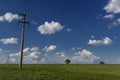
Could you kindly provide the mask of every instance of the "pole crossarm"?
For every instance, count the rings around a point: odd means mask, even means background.
[[[27,24],[30,26],[30,22],[27,22],[26,19],[26,12],[25,12],[21,14],[19,14],[19,17],[23,19],[24,20],[18,20],[18,25],[21,24],[22,24],[22,27],[24,24],[24,27],[26,23]]]
[[[20,19],[22,16],[22,20],[19,20],[18,23],[19,24],[23,25],[22,26],[22,33],[21,40],[21,44],[20,57],[19,69],[23,69],[22,68],[23,54],[24,44],[24,39],[25,27],[26,24],[30,25],[30,22],[27,22],[26,19],[26,12],[22,13],[24,14],[19,14]]]

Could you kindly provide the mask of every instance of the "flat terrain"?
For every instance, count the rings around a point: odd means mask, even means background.
[[[104,65],[90,64],[92,65],[86,64],[72,64],[68,65],[62,64],[47,64],[37,65],[33,64],[27,65],[28,64],[24,65],[23,64],[23,69],[21,70],[18,69],[18,65],[0,65],[0,80],[120,80],[120,65]]]

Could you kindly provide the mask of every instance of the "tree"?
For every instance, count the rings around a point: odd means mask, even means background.
[[[98,62],[101,64],[106,64],[102,61]]]
[[[71,63],[70,59],[66,59],[65,62],[66,64],[70,64]]]

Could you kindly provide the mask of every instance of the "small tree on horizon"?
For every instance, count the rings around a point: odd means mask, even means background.
[[[65,62],[66,64],[70,64],[71,63],[70,59],[66,59]]]
[[[98,62],[101,64],[106,64],[102,61]]]

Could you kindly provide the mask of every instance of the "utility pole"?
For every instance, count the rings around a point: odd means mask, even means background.
[[[6,60],[6,64],[9,64],[9,53]]]
[[[29,26],[30,22],[27,22],[26,19],[26,12],[25,12],[21,14],[19,14],[20,19],[21,17],[22,19],[23,20],[19,20],[18,23],[19,24],[23,25],[22,26],[22,33],[21,40],[21,44],[20,57],[19,69],[23,69],[22,68],[23,54],[24,44],[24,37],[25,29],[25,25],[28,24]]]

